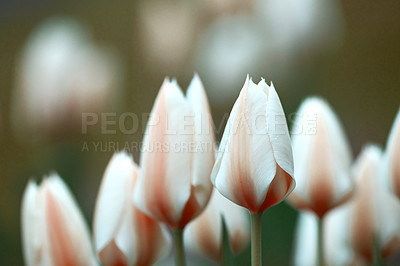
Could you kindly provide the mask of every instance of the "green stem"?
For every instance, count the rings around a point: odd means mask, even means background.
[[[317,252],[318,260],[318,264],[319,266],[323,266],[325,265],[324,250],[324,241],[323,236],[324,238],[323,231],[323,219],[321,216],[318,220],[318,254]]]
[[[254,266],[261,266],[261,218],[262,214],[258,213],[255,213],[251,214],[251,265]]]
[[[185,255],[183,239],[183,231],[182,229],[178,229],[173,231],[173,235],[175,251],[175,265],[178,266],[186,266]]]

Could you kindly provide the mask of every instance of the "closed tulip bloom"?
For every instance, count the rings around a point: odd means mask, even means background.
[[[114,155],[111,159],[106,169],[97,198],[94,217],[94,243],[97,254],[102,264],[106,266],[121,265],[149,265],[155,263],[168,249],[167,233],[158,222],[149,217],[135,207],[133,203],[132,196],[138,175],[138,168],[131,158],[125,152],[121,152]]]
[[[185,230],[185,241],[190,249],[218,262],[221,258],[222,244],[222,217],[225,221],[230,246],[234,254],[238,254],[249,244],[250,236],[250,229],[248,213],[245,209],[235,204],[223,196],[214,188],[210,201],[204,211],[194,221],[189,224]]]
[[[212,186],[210,179],[210,175],[214,162],[214,136],[211,116],[206,95],[199,78],[196,74],[191,82],[185,97],[175,80],[165,79],[157,97],[150,116],[143,143],[143,148],[141,156],[141,164],[142,168],[134,195],[135,202],[140,209],[149,215],[165,223],[172,229],[181,229],[201,211],[207,203],[211,194]]]
[[[396,196],[400,199],[400,140],[400,109],[399,109],[389,135],[386,148],[386,174],[389,178],[390,185],[392,190]]]
[[[216,162],[211,177],[213,184],[220,193],[237,204],[248,209],[252,213],[262,213],[268,208],[284,200],[294,187],[295,183],[293,176],[293,162],[291,144],[284,112],[277,94],[273,85],[268,86],[263,79],[256,85],[248,76],[239,96],[234,105],[227,123],[221,142]]]
[[[42,183],[38,185],[32,181],[29,182],[25,190],[22,202],[21,214],[22,222],[22,241],[25,264],[30,266],[37,265],[53,265],[62,266],[75,265],[80,266],[97,265],[92,249],[89,232],[82,215],[76,203],[64,182],[63,182],[57,174],[53,174],[44,179]]]
[[[321,217],[328,211],[346,201],[352,195],[353,185],[350,175],[351,162],[352,158],[350,148],[342,128],[334,112],[324,100],[315,97],[305,100],[299,109],[294,125],[292,133],[292,137],[295,171],[297,186],[289,198],[292,205],[300,209],[309,209]]]

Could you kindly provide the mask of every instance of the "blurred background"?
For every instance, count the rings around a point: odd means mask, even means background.
[[[292,121],[291,117],[303,99],[310,95],[319,95],[327,99],[339,116],[352,146],[353,154],[357,155],[364,144],[371,141],[384,146],[392,123],[400,104],[400,2],[396,0],[379,1],[305,0],[211,0],[83,1],[59,1],[37,0],[6,1],[0,0],[0,265],[22,265],[20,226],[20,204],[25,185],[30,178],[38,180],[51,171],[57,171],[70,187],[90,224],[97,190],[105,167],[112,154],[128,145],[141,142],[148,113],[165,76],[176,77],[184,91],[196,71],[206,87],[219,141],[222,134],[227,117],[248,73],[257,81],[262,77],[273,82],[281,99],[290,126]],[[271,265],[287,265],[291,262],[293,233],[297,214],[289,205],[283,203],[265,212],[263,219],[263,259]],[[99,122],[82,132],[82,113],[112,113],[107,119],[117,124],[109,126],[116,132],[104,133]],[[120,130],[119,119],[125,111],[138,114],[138,120],[125,119],[124,129],[138,128],[129,134]],[[249,264],[249,247],[238,257],[237,265]],[[129,150],[139,163],[139,150],[134,148]]]

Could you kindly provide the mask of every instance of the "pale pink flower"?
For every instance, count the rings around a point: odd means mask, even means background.
[[[315,212],[320,218],[328,211],[344,202],[351,197],[353,188],[353,183],[350,177],[350,173],[352,158],[351,151],[343,130],[334,112],[324,100],[314,97],[304,101],[298,111],[292,132],[292,137],[294,160],[295,173],[297,184],[296,188],[288,199],[293,206],[300,209],[308,209]]]
[[[134,195],[135,202],[140,209],[151,216],[167,224],[170,228],[181,229],[203,209],[207,203],[211,194],[212,186],[210,179],[210,175],[214,162],[214,135],[211,116],[205,92],[199,77],[195,75],[188,89],[186,98],[183,94],[176,81],[165,80],[156,99],[147,127],[143,143],[143,148],[141,156],[141,171]]]
[[[95,210],[93,227],[95,248],[98,256],[103,265],[149,265],[154,263],[165,254],[170,246],[168,240],[168,235],[165,229],[160,224],[137,209],[133,202],[132,197],[138,176],[139,169],[130,156],[123,151],[114,155],[111,159],[105,171],[97,199]]]
[[[237,204],[248,209],[251,213],[260,213],[285,199],[295,186],[295,182],[293,178],[293,161],[291,145],[285,115],[278,96],[273,85],[268,86],[263,79],[256,85],[248,76],[239,96],[233,107],[222,138],[218,155],[211,178],[214,185],[220,193]]]
[[[39,186],[31,180],[25,190],[22,202],[21,218],[22,220],[22,239],[24,259],[26,265],[49,265],[66,266],[71,265],[84,266],[97,265],[92,249],[89,232],[83,216],[78,207],[72,195],[65,184],[58,175],[53,174],[43,180]]]

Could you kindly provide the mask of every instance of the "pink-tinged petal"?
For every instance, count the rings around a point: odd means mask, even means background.
[[[143,144],[143,149],[141,159],[142,168],[135,194],[135,203],[141,210],[172,227],[176,226],[182,216],[182,212],[186,205],[191,193],[191,184],[192,162],[190,150],[190,144],[193,140],[193,129],[186,129],[184,125],[193,123],[193,115],[180,89],[175,81],[170,82],[167,78],[163,84],[158,95],[149,119]]]
[[[45,213],[47,236],[48,241],[45,243],[54,265],[95,265],[95,260],[92,251],[89,233],[84,220],[72,195],[62,180],[56,175],[52,175],[43,181],[42,189],[45,205]]]
[[[248,209],[252,212],[262,212],[267,208],[280,202],[293,189],[294,183],[293,178],[285,171],[291,171],[289,164],[292,159],[292,154],[289,158],[283,159],[285,154],[289,156],[291,149],[283,145],[291,145],[288,141],[287,126],[281,124],[286,130],[286,135],[278,136],[276,131],[270,135],[268,124],[274,123],[269,117],[268,104],[279,105],[274,101],[280,101],[276,94],[270,92],[270,88],[263,81],[256,85],[248,78],[233,108],[225,130],[217,160],[212,173],[212,179],[216,187],[222,194],[236,203]],[[279,108],[272,106],[272,116],[283,113]],[[281,122],[285,122],[285,118],[280,118]],[[282,136],[283,140],[276,140]],[[271,143],[276,147],[276,152]],[[288,170],[282,170],[282,166]],[[271,101],[268,97],[272,97]]]
[[[298,208],[302,209],[304,208],[313,210],[317,215],[322,216],[330,209],[344,202],[351,196],[353,185],[350,176],[351,152],[342,128],[336,116],[327,103],[318,98],[308,98],[301,106],[298,111],[292,135],[296,181],[296,188],[290,196],[289,199],[292,204]]]
[[[388,139],[386,148],[387,150],[387,170],[389,177],[391,188],[398,198],[400,198],[400,140],[400,109],[399,109],[390,132]]]
[[[125,266],[130,265],[126,256],[119,248],[114,240],[113,240],[107,244],[103,249],[101,249],[98,255],[100,260],[103,265],[118,266]]]
[[[169,241],[169,235],[165,227],[136,208],[134,206],[133,215],[133,221],[137,243],[136,244],[135,265],[149,265],[153,264],[160,259],[166,256],[170,250],[171,244]]]
[[[37,196],[38,194],[38,187],[33,181],[29,181],[24,193],[22,201],[21,214],[22,243],[23,247],[24,260],[26,265],[39,265],[42,261],[43,252],[42,241],[42,236],[43,234],[40,227],[40,216],[43,206],[40,206]]]
[[[377,183],[380,173],[380,168],[382,155],[382,151],[378,146],[368,145],[363,150],[359,156],[354,166],[354,173],[356,177],[356,188],[352,201],[351,224],[351,244],[356,253],[369,263],[373,263],[374,255],[374,244],[377,224],[376,207],[380,207],[375,205],[377,200],[375,191],[378,189],[379,184]]]
[[[212,185],[210,179],[211,172],[215,161],[215,141],[212,117],[208,103],[207,97],[203,86],[200,79],[196,73],[189,86],[187,93],[187,99],[193,111],[194,116],[193,119],[194,125],[192,125],[194,129],[194,146],[192,150],[192,169],[193,173],[191,183],[194,189],[194,195],[201,208],[206,205],[210,197],[212,189]]]
[[[259,84],[263,87],[267,87],[268,92],[267,115],[268,133],[273,150],[274,156],[277,163],[292,179],[294,175],[293,170],[293,156],[291,142],[288,129],[287,123],[282,105],[278,95],[272,83],[268,88],[268,86],[263,79]]]
[[[248,212],[243,208],[235,204],[223,196],[215,188],[214,190],[209,203],[206,208],[185,230],[185,243],[187,243],[188,248],[193,250],[216,261],[220,260],[222,237],[222,218],[224,218],[228,233],[229,242],[234,254],[237,254],[243,250],[248,244],[250,238],[248,218]]]
[[[131,157],[124,152],[120,152],[113,155],[105,171],[97,198],[95,210],[93,227],[95,248],[97,252],[103,254],[102,256],[106,256],[104,262],[99,253],[100,260],[106,265],[114,265],[107,263],[113,259],[108,259],[109,254],[113,254],[108,250],[114,250],[118,261],[126,261],[131,263],[133,261],[132,254],[134,238],[130,223],[126,220],[132,208],[131,203],[134,180],[137,178],[138,170]]]
[[[131,200],[131,194],[133,183],[133,175],[137,175],[137,170],[133,162],[131,157],[124,152],[115,154],[111,159],[104,174],[96,202],[93,227],[94,227],[94,237],[96,245],[96,249],[100,249],[109,241],[114,237],[118,230],[122,220],[129,201]]]
[[[130,156],[124,152],[120,152],[113,156],[105,172],[97,200],[94,222],[96,251],[102,264],[106,266],[121,265],[148,265],[157,261],[164,253],[168,246],[166,235],[159,223],[137,209],[132,200],[133,193],[138,179],[138,168]]]

